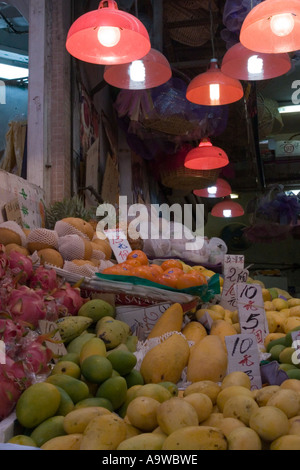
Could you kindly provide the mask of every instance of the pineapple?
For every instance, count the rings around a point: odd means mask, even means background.
[[[60,202],[56,202],[50,206],[45,208],[46,222],[46,228],[53,230],[57,221],[61,220],[65,218],[72,217],[80,218],[88,222],[96,219],[96,208],[85,209],[83,200],[78,196],[76,195],[71,198],[66,198]]]

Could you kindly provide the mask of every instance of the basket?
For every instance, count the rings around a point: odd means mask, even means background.
[[[216,5],[214,0],[177,0],[177,2],[176,2],[180,7],[187,8],[191,10],[193,10],[201,8],[210,11],[210,3],[211,5],[212,11],[217,11],[218,9]]]
[[[151,129],[151,130],[171,135],[182,136],[187,135],[195,129],[195,124],[181,117],[176,115],[171,115],[173,116],[168,116],[151,119],[143,119],[143,126],[147,129]]]
[[[164,3],[164,19],[169,25],[168,31],[171,38],[183,44],[194,47],[198,47],[206,43],[211,38],[210,21],[210,12],[202,8],[202,1],[201,3],[201,7],[196,9],[189,6],[191,2],[179,2],[176,0],[169,0]],[[194,22],[190,25],[185,25],[174,27],[169,26],[173,23],[181,22],[179,21],[188,22]],[[205,2],[205,6],[209,7],[209,2]],[[199,19],[199,25],[194,23]],[[214,28],[214,33],[217,29],[217,24]],[[191,3],[195,6],[195,0]],[[200,24],[205,20],[206,24]]]
[[[192,146],[184,146],[174,155],[166,157],[160,162],[160,177],[163,185],[169,188],[187,191],[191,191],[195,189],[202,189],[210,186],[215,183],[220,173],[220,169],[208,170],[195,170],[189,169],[184,166],[185,157],[192,148]]]
[[[260,94],[258,94],[257,100],[259,123],[259,134],[261,139],[267,137],[273,133],[279,133],[283,126],[282,118],[278,110],[278,103],[271,99],[264,97]]]

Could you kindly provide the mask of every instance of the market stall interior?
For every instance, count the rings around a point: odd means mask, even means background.
[[[300,450],[300,254],[299,101],[300,0],[242,0],[80,0],[8,0],[0,3],[0,108],[0,222],[0,450],[102,450],[102,464],[125,463],[110,451],[152,451],[146,463],[160,463],[161,451],[181,451],[167,456],[174,463],[188,462],[181,452],[207,450]]]
[[[297,110],[299,99],[299,49],[294,50],[297,38],[289,50],[250,53],[241,42],[240,33],[243,22],[252,9],[260,5],[260,1],[243,2],[239,5],[229,0],[193,1],[147,1],[121,0],[117,2],[88,1],[68,2],[65,24],[61,26],[64,33],[56,45],[67,61],[72,57],[71,123],[65,133],[71,136],[70,183],[63,196],[78,194],[85,198],[87,207],[94,206],[101,201],[117,203],[116,192],[132,196],[132,202],[193,204],[205,204],[205,230],[208,237],[220,236],[237,252],[243,249],[254,270],[265,267],[285,269],[289,277],[288,286],[297,286],[297,226],[298,209],[292,196],[297,195],[299,167],[299,114]],[[119,12],[124,21],[127,14],[142,24],[145,49],[141,52],[145,77],[127,81],[128,74],[126,60],[93,60],[91,56],[78,58],[67,41],[72,39],[72,25],[85,18],[109,11]],[[26,128],[28,89],[35,80],[34,70],[29,80],[25,76],[7,81],[6,94],[12,86],[15,94],[20,93],[18,108],[0,116],[4,121],[1,148],[1,168],[33,180],[32,165],[26,151]],[[30,2],[0,2],[1,14],[0,29],[2,49],[2,62],[28,65]],[[198,197],[196,191],[214,185],[219,176],[231,185],[232,193],[237,194],[244,213],[239,219],[213,218],[211,209],[223,199]],[[218,168],[199,167],[195,170],[186,167],[186,156],[207,138],[227,155],[229,163]],[[207,85],[209,72],[221,74],[224,80],[235,84],[237,95],[226,102],[218,101],[219,85],[213,106],[203,99],[214,87]],[[47,191],[50,196],[49,204],[60,199],[54,189],[57,179],[54,173],[55,138],[52,138],[44,161],[50,178],[45,178],[45,170],[41,171]],[[19,137],[19,151],[14,151],[4,135],[10,121],[10,134]],[[129,166],[119,152],[128,147],[133,155]],[[282,249],[276,250],[276,260],[274,254],[274,244],[287,241]],[[240,231],[234,233],[232,223],[240,223]],[[264,226],[266,221],[275,224],[271,230]],[[99,168],[93,170],[97,151]],[[99,137],[101,142],[98,148],[92,146]],[[50,134],[54,137],[54,126],[49,124]],[[124,177],[129,170],[131,174],[131,180]],[[80,48],[88,49],[83,40]],[[274,215],[273,206],[277,204],[278,210]],[[32,126],[29,115],[28,132]],[[52,45],[54,61],[56,50]],[[47,29],[48,40],[52,36]],[[196,222],[194,210],[194,230]]]

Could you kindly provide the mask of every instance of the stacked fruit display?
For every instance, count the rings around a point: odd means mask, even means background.
[[[86,300],[81,297],[79,289],[65,282],[57,276],[55,271],[42,267],[34,268],[30,257],[16,251],[7,252],[5,247],[1,244],[0,249],[0,340],[4,346],[3,355],[0,365],[0,421],[9,415],[14,408],[18,399],[22,393],[37,377],[47,376],[50,370],[49,365],[53,356],[46,344],[45,340],[52,341],[52,333],[48,335],[41,335],[38,331],[39,320],[55,321],[66,316],[75,315]]]
[[[190,385],[183,391],[178,391],[175,384],[139,384],[128,387],[125,395],[126,411],[122,414],[108,406],[104,401],[98,406],[91,402],[84,405],[82,401],[74,404],[68,394],[55,384],[48,382],[34,384],[24,393],[18,403],[17,412],[18,419],[24,427],[22,433],[14,436],[8,443],[37,447],[46,450],[177,450],[300,450],[300,394],[299,381],[288,379],[279,386],[267,386],[259,390],[251,391],[249,377],[244,372],[234,372],[229,374],[219,383],[207,380],[199,381]]]

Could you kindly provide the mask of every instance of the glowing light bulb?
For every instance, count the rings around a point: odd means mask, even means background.
[[[293,15],[290,13],[283,13],[285,14],[280,14],[272,16],[270,23],[270,25],[272,32],[276,35],[280,37],[282,37],[286,36],[290,34],[294,28],[295,23],[294,20]]]
[[[210,87],[210,98],[211,102],[219,103],[220,97],[220,85],[218,84],[211,84]]]
[[[120,29],[116,27],[114,27],[104,26],[99,28],[98,33],[98,39],[101,45],[105,47],[113,47],[119,43],[121,35]]]
[[[229,209],[225,210],[223,210],[223,216],[226,217],[232,217],[232,211]]]
[[[209,194],[214,195],[217,193],[217,187],[215,186],[211,186],[213,187],[208,187],[207,190]]]
[[[129,68],[130,79],[135,82],[144,82],[146,77],[146,74],[145,67],[142,61],[141,60],[137,60],[132,62]]]
[[[261,74],[263,71],[263,59],[258,57],[258,55],[252,55],[248,60],[247,66],[249,74]]]

